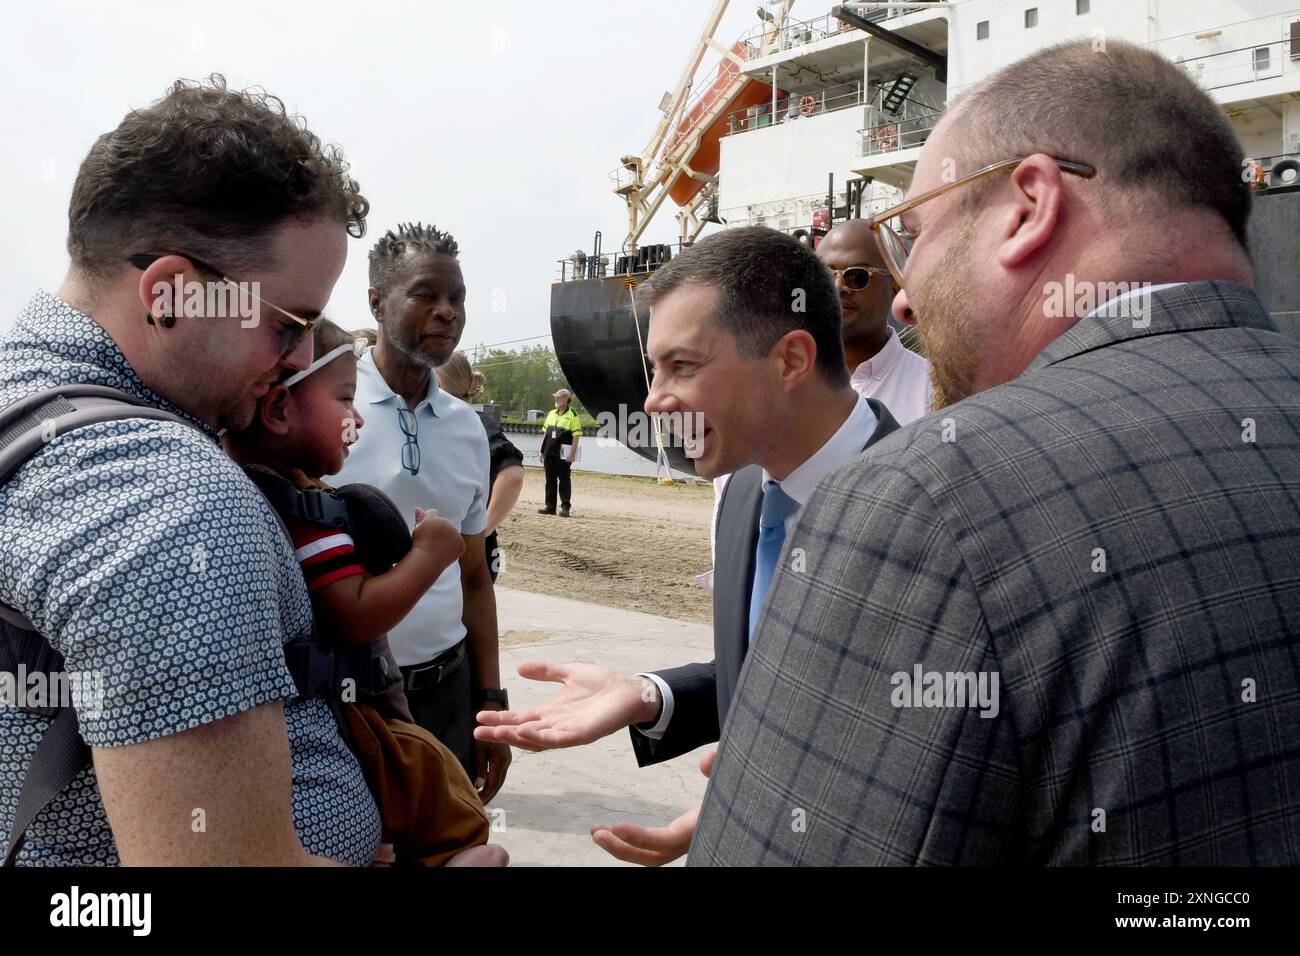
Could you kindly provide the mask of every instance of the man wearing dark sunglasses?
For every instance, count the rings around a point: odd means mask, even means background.
[[[888,320],[893,299],[899,289],[884,262],[867,220],[852,220],[835,226],[817,246],[817,255],[831,270],[835,278],[841,306],[844,349],[853,388],[865,398],[873,398],[883,403],[901,425],[909,424],[928,413],[930,396],[929,367],[925,359],[906,347]]]
[[[1113,40],[1077,41],[1037,52],[965,92],[924,145],[906,201],[870,221],[900,292],[894,315],[915,321],[929,352],[943,408],[880,442],[823,482],[801,511],[784,552],[808,555],[806,567],[778,569],[738,686],[689,855],[691,864],[1297,866],[1300,811],[1300,684],[1295,635],[1300,632],[1300,404],[1300,345],[1279,333],[1255,291],[1245,241],[1252,192],[1241,179],[1242,150],[1221,108],[1186,72],[1155,51]],[[1062,289],[1085,290],[1061,309]],[[808,826],[790,826],[795,808]]]

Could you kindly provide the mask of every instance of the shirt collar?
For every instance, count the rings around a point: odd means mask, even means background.
[[[374,358],[374,347],[370,346],[358,361],[358,375],[366,376],[373,388],[373,395],[369,400],[370,404],[380,404],[392,401],[405,403],[403,398],[393,391],[376,365]],[[436,372],[431,370],[428,388],[425,396],[412,411],[417,413],[422,409],[427,409],[435,417],[442,417],[451,398],[439,387]]]
[[[865,399],[859,399],[850,414],[840,427],[824,445],[792,471],[780,484],[781,488],[802,507],[807,501],[817,484],[825,477],[838,469],[860,454],[876,428],[877,422],[875,414]],[[774,480],[765,468],[762,473],[763,487]]]
[[[1133,288],[1126,292],[1116,295],[1097,304],[1095,308],[1087,313],[1083,318],[1087,318],[1104,311],[1114,311],[1114,307],[1120,303],[1136,296],[1145,295],[1187,284],[1182,281],[1144,286],[1135,284]]]
[[[860,364],[855,370],[851,378],[853,382],[863,382],[886,377],[891,370],[897,363],[905,349],[892,327],[887,327],[888,335],[886,344],[873,356]]]
[[[17,319],[12,330],[5,338],[4,351],[19,350],[37,358],[40,374],[46,379],[56,375],[59,384],[84,384],[101,385],[117,389],[149,405],[177,416],[216,441],[219,435],[214,428],[146,386],[109,333],[91,317],[46,291],[40,289]]]

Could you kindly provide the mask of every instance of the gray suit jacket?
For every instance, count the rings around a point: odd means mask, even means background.
[[[629,729],[639,767],[662,762],[718,740],[749,645],[749,609],[756,559],[758,528],[762,499],[762,468],[755,464],[738,470],[726,484],[719,505],[715,543],[714,604],[714,662],[696,663],[656,672],[673,690],[674,713],[662,738],[654,741],[634,727]],[[888,409],[877,400],[866,399],[877,422],[863,450],[900,428]]]
[[[1228,282],[1198,282],[1154,293],[1148,321],[1092,315],[1053,342],[1016,381],[969,398],[901,430],[819,485],[785,544],[809,555],[804,574],[782,561],[735,696],[689,858],[698,864],[993,864],[1300,865],[1300,345],[1276,332],[1253,290]],[[993,706],[966,706],[965,692],[994,689]]]

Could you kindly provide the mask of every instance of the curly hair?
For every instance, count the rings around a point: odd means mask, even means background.
[[[451,234],[421,223],[398,224],[397,231],[389,230],[375,244],[369,254],[369,285],[378,291],[381,296],[387,293],[388,289],[406,257],[410,255],[428,253],[458,258],[459,246]]]
[[[275,228],[286,220],[327,215],[346,225],[350,236],[364,236],[369,208],[339,147],[324,144],[300,116],[288,114],[282,101],[259,88],[230,90],[220,73],[203,82],[178,79],[156,103],[128,113],[116,129],[99,136],[79,168],[69,208],[68,250],[74,267],[93,277],[106,276],[133,252],[185,252],[201,257],[232,273],[274,266],[271,245]]]

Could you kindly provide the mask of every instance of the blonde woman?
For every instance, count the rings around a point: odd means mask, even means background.
[[[522,453],[506,437],[498,425],[491,425],[485,421],[484,425],[488,435],[490,458],[489,489],[485,543],[489,568],[493,582],[497,578],[501,563],[496,530],[508,515],[516,503],[522,490],[524,477]],[[436,370],[439,386],[450,395],[472,404],[486,385],[483,373],[473,370],[463,352],[455,352],[448,361]]]

